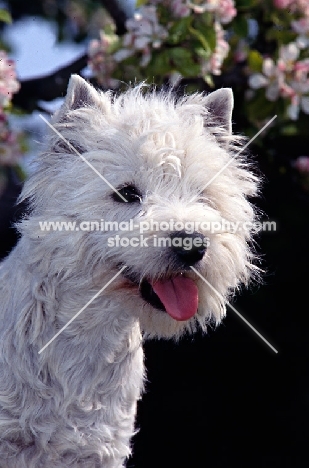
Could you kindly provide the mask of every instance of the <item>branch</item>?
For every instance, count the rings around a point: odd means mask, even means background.
[[[114,21],[116,26],[116,34],[121,35],[125,34],[127,30],[125,24],[127,19],[129,18],[127,10],[124,5],[125,0],[101,0],[102,5],[107,11],[110,15]]]
[[[21,81],[21,86],[19,92],[14,95],[12,102],[17,106],[28,112],[32,112],[38,108],[38,100],[51,101],[57,98],[65,95],[69,79],[71,74],[78,73],[87,66],[88,57],[87,54],[83,54],[82,56],[64,67],[58,69],[51,74],[36,78]]]

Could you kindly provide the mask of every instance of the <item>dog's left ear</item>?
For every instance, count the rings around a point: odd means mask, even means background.
[[[205,123],[207,128],[209,128],[218,138],[219,142],[228,144],[229,138],[232,132],[232,113],[234,105],[233,91],[229,88],[223,88],[210,93],[205,99],[205,105],[208,111],[207,121]]]

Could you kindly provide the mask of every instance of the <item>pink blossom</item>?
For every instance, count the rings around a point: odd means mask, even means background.
[[[299,172],[304,173],[308,173],[309,175],[309,157],[307,156],[299,156],[294,162],[294,166]]]
[[[210,6],[209,4],[212,0],[204,2],[202,1],[194,0],[196,1],[189,1],[187,2],[188,6],[192,9],[194,13],[198,14],[202,14],[206,11],[208,11],[210,10]],[[216,2],[219,0],[215,0]]]
[[[20,86],[19,82],[17,80],[16,76],[15,65],[13,61],[8,58],[6,52],[0,49],[0,107],[4,107],[9,103],[12,98],[13,94],[19,90]]]
[[[292,3],[293,3],[294,0],[274,0],[274,3],[275,7],[282,9],[287,8]]]
[[[291,43],[286,46],[282,46],[279,51],[279,56],[276,64],[272,59],[268,58],[264,59],[262,73],[252,74],[249,78],[249,86],[254,89],[265,87],[265,95],[268,100],[275,101],[280,97],[288,100],[287,114],[293,120],[297,120],[299,115],[300,110],[309,115],[309,59],[298,60],[299,54],[299,49],[296,43]]]
[[[12,98],[13,94],[19,90],[20,85],[16,77],[15,65],[13,61],[8,58],[6,52],[0,49],[0,165],[14,165],[18,163],[21,156],[22,155],[21,146],[19,142],[19,134],[18,134],[10,129],[7,116],[2,109],[7,106]]]
[[[309,5],[308,0],[274,0],[274,4],[276,8],[283,9],[287,9],[290,11],[294,13],[296,12],[300,14],[305,16],[309,16]]]
[[[291,22],[292,29],[298,34],[302,35],[306,35],[309,31],[309,17],[305,17]]]
[[[20,142],[21,134],[13,131],[10,129],[6,114],[0,110],[0,166],[11,166],[15,165],[19,163],[23,153]]]
[[[285,82],[283,80],[280,84],[279,89],[279,93],[282,97],[289,98],[292,100],[295,99],[296,93],[294,89]]]
[[[188,5],[186,0],[171,0],[170,5],[170,9],[175,18],[180,18],[187,17],[190,13],[190,9]]]
[[[241,39],[238,42],[236,49],[233,56],[235,63],[242,62],[247,59],[248,53],[248,46],[245,40]]]
[[[116,61],[111,53],[116,39],[114,36],[105,35],[104,33],[101,33],[100,40],[94,40],[90,42],[88,49],[88,53],[89,59],[88,64],[90,68],[96,77],[96,78],[101,85],[108,88],[114,88],[117,84],[117,80],[113,79],[112,76],[116,68]]]
[[[237,9],[236,11],[234,0],[220,0],[219,3],[217,11],[219,16],[219,21],[224,24],[231,22],[233,18],[237,15]]]
[[[280,89],[284,80],[284,76],[271,58],[265,58],[263,64],[262,73],[258,73],[252,74],[249,78],[249,86],[253,89],[258,89],[262,87],[266,87],[266,96],[268,100],[272,101],[276,101],[278,98],[280,93]]]
[[[279,50],[278,67],[280,71],[285,72],[289,72],[293,70],[296,59],[299,57],[299,48],[295,42],[291,42],[293,43],[290,43],[286,46],[281,46]]]
[[[220,75],[222,66],[224,60],[228,54],[229,50],[229,45],[225,39],[225,32],[219,22],[215,22],[214,27],[216,34],[216,46],[214,51],[209,60],[205,61],[201,64],[202,74],[212,73],[214,75]]]
[[[134,49],[141,50],[147,45],[151,44],[156,48],[160,47],[162,42],[168,35],[167,31],[159,24],[155,6],[143,6],[135,13],[134,18],[127,20],[126,25],[128,32],[126,35],[124,42],[125,45],[132,45]]]
[[[217,21],[221,22],[223,24],[229,23],[236,15],[237,13],[234,0],[214,0],[200,1],[196,0],[194,1],[188,1],[187,4],[196,14],[201,14],[207,11],[212,12],[215,16]]]
[[[151,53],[152,49],[160,48],[163,41],[168,35],[168,34],[164,27],[159,24],[155,5],[148,6],[143,6],[135,13],[134,17],[126,21],[127,32],[123,39],[123,44],[124,48],[119,51],[115,54],[115,59],[120,62],[125,56],[128,57],[132,55],[137,51],[142,51],[141,66],[146,66],[151,59]]]

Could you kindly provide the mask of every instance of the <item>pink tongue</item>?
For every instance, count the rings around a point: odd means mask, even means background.
[[[198,290],[196,284],[189,278],[178,276],[171,280],[159,281],[152,284],[153,289],[160,299],[169,315],[176,320],[183,321],[190,319],[196,313],[198,305]]]

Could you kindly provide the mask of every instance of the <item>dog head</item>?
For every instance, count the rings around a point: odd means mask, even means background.
[[[230,89],[222,89],[206,95],[199,93],[177,99],[172,92],[147,92],[142,84],[118,96],[97,91],[80,77],[72,76],[65,102],[53,119],[48,148],[38,162],[35,172],[25,187],[23,196],[32,198],[33,211],[25,230],[31,221],[41,219],[74,221],[79,228],[73,232],[56,232],[40,233],[47,251],[54,252],[50,268],[57,270],[64,255],[71,257],[70,268],[82,273],[89,284],[98,277],[102,285],[122,267],[124,272],[114,281],[109,294],[126,312],[137,316],[145,333],[151,336],[178,336],[187,330],[193,331],[198,323],[203,327],[210,323],[219,323],[225,313],[225,301],[242,284],[246,284],[254,271],[254,253],[251,244],[255,211],[248,199],[257,193],[258,178],[252,173],[241,149],[242,139],[231,134],[231,116],[233,105],[233,96]],[[91,222],[96,223],[97,228],[91,229]]]

